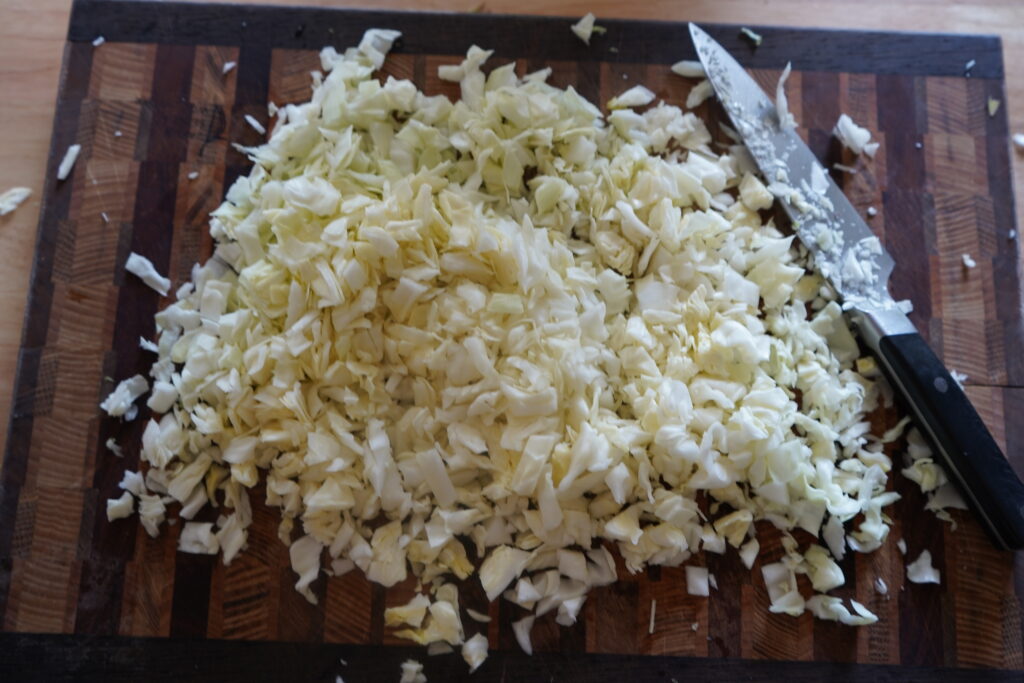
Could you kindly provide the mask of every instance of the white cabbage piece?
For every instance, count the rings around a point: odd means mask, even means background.
[[[147,402],[147,406],[155,413],[166,413],[173,405],[178,396],[178,390],[171,382],[161,381],[154,381],[150,397]]]
[[[125,269],[129,272],[137,276],[151,288],[158,292],[162,296],[167,296],[171,283],[169,279],[159,274],[150,260],[133,252],[130,253],[125,265]]]
[[[927,550],[923,550],[918,559],[906,565],[907,576],[910,581],[916,583],[941,583],[941,579],[939,570],[933,567],[931,553]]]
[[[523,651],[529,655],[533,655],[533,650],[530,635],[535,618],[533,615],[529,615],[512,623],[512,629],[518,643]]]
[[[770,209],[774,202],[774,197],[767,189],[761,181],[752,173],[746,173],[740,183],[739,188],[741,200],[746,207],[754,211]]]
[[[7,190],[0,194],[0,217],[13,212],[26,200],[31,196],[32,192],[30,188],[22,187],[15,187]]]
[[[642,85],[635,85],[617,96],[608,101],[607,105],[609,110],[626,108],[643,107],[653,102],[656,96],[652,91]]]
[[[427,678],[423,672],[423,665],[418,661],[410,659],[405,661],[401,665],[401,674],[399,683],[427,683]]]
[[[709,577],[707,568],[687,565],[685,569],[687,593],[691,595],[705,597],[710,596]]]
[[[588,12],[578,21],[570,26],[571,30],[580,40],[589,45],[593,33],[603,33],[604,29],[602,27],[595,25],[596,18],[593,13]]]
[[[134,401],[150,389],[148,383],[142,375],[135,375],[127,379],[122,380],[100,405],[107,414],[114,417],[127,416],[133,405]]]
[[[869,130],[856,124],[846,113],[840,115],[834,128],[834,133],[841,143],[856,154],[865,154],[872,158],[878,150],[879,143],[871,141],[871,134]]]
[[[692,87],[687,96],[685,104],[687,109],[691,109],[695,108],[712,96],[714,93],[713,87],[710,81],[706,79]]]
[[[108,499],[106,503],[106,512],[108,521],[112,521],[130,516],[134,511],[134,499],[129,491],[125,491],[119,498],[113,499]]]
[[[776,106],[779,124],[781,130],[786,130],[796,128],[796,122],[794,116],[789,110],[788,99],[785,92],[785,84],[791,73],[791,63],[787,62],[786,66],[781,74],[777,85],[776,96]]]
[[[673,73],[686,78],[704,78],[706,73],[702,63],[696,60],[682,60],[673,64],[670,68]]]
[[[488,639],[482,634],[476,634],[470,638],[462,645],[461,652],[463,658],[469,666],[470,673],[474,672],[480,667],[487,657],[488,651]]]
[[[159,533],[159,526],[165,519],[166,509],[164,501],[159,495],[149,494],[143,494],[139,496],[139,502],[138,509],[140,520],[149,535],[155,538]]]
[[[295,585],[296,590],[300,592],[311,604],[317,604],[318,600],[309,587],[312,582],[316,579],[321,569],[320,556],[324,546],[313,535],[306,535],[291,544],[289,551],[291,566],[299,578]]]
[[[850,610],[843,605],[840,598],[821,594],[816,594],[806,601],[806,608],[819,619],[837,621],[846,625],[856,626],[867,625],[877,622],[877,616],[870,612],[863,604],[851,599],[850,602],[855,614],[851,614]]]
[[[105,447],[113,454],[118,457],[124,458],[123,450],[113,437],[109,437],[105,443]]]
[[[531,558],[531,554],[524,550],[504,545],[494,549],[484,561],[479,570],[481,583],[489,600],[493,600],[504,591],[506,587],[520,575]]]
[[[248,532],[245,527],[245,523],[237,512],[218,521],[217,541],[221,549],[224,566],[229,565],[232,560],[245,546],[247,542]]]
[[[69,176],[76,162],[81,150],[81,145],[77,144],[72,144],[67,149],[58,167],[57,174],[57,179],[61,181],[66,180]]]
[[[387,608],[384,614],[386,626],[394,626],[406,624],[418,629],[421,626],[430,604],[430,600],[425,594],[418,594],[404,605]]]
[[[219,541],[213,529],[213,523],[186,522],[182,528],[178,543],[178,551],[195,554],[217,554],[220,549]]]
[[[471,608],[466,608],[467,614],[475,621],[479,623],[488,623],[492,620],[490,616],[477,611]]]

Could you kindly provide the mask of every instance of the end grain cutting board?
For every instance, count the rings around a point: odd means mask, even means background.
[[[694,56],[683,24],[611,21],[589,48],[571,35],[568,20],[476,15],[395,14],[86,0],[76,2],[70,27],[7,451],[0,474],[0,623],[5,631],[76,634],[95,657],[101,635],[379,645],[404,644],[383,629],[382,609],[410,598],[412,580],[386,591],[354,573],[314,584],[320,606],[311,606],[293,590],[287,550],[276,538],[277,511],[257,504],[248,549],[227,568],[216,558],[175,553],[178,525],[150,540],[134,518],[108,523],[103,512],[125,469],[135,469],[144,417],[126,424],[100,416],[97,405],[117,380],[147,369],[152,357],[138,348],[139,335],[151,337],[158,296],[121,269],[130,250],[146,255],[178,285],[211,250],[205,218],[248,163],[229,144],[260,142],[244,115],[268,124],[266,104],[305,101],[320,46],[353,46],[368,27],[399,28],[405,36],[382,70],[435,93],[457,96],[457,87],[437,80],[437,65],[456,62],[472,43],[497,49],[493,64],[517,58],[521,71],[551,66],[554,81],[600,103],[639,82],[680,106],[694,83],[670,74],[668,64]],[[857,164],[859,173],[838,178],[856,206],[879,210],[870,222],[898,262],[892,285],[896,297],[913,299],[913,319],[949,366],[969,376],[967,393],[1018,468],[1024,458],[1024,377],[1019,270],[1013,220],[1005,106],[989,118],[987,98],[1003,99],[1001,48],[997,38],[763,29],[764,43],[755,50],[730,26],[710,31],[772,87],[787,60],[795,66],[789,85],[791,106],[814,151],[827,163]],[[923,496],[898,475],[892,479],[904,498],[889,510],[895,522],[888,543],[871,555],[851,554],[842,564],[849,582],[835,594],[863,602],[881,618],[873,627],[854,629],[812,619],[771,615],[759,568],[747,572],[734,555],[699,557],[719,579],[710,600],[686,595],[682,568],[655,568],[590,594],[578,625],[564,630],[547,614],[533,629],[534,648],[565,655],[528,659],[519,653],[509,625],[520,613],[505,602],[488,606],[476,579],[465,582],[461,602],[494,618],[485,626],[466,619],[468,633],[485,632],[496,652],[478,675],[527,680],[556,671],[603,677],[615,671],[669,672],[683,659],[590,657],[595,654],[660,655],[924,666],[1024,667],[1021,625],[1024,573],[1012,554],[996,552],[968,514],[957,514],[955,531],[923,510]],[[829,134],[841,111],[873,130],[883,145],[873,162],[851,159]],[[397,676],[397,664],[416,649],[366,647],[352,664]],[[944,579],[939,586],[907,584],[903,565],[929,548]],[[302,650],[259,649],[268,672],[292,656],[294,672],[305,671]],[[83,149],[69,181],[53,181],[55,166],[73,141]],[[759,528],[765,562],[782,555],[777,534]],[[463,675],[457,656],[427,660],[427,670]],[[167,665],[145,654],[160,641],[130,641],[138,663]],[[112,435],[124,446],[126,457],[118,460],[102,445]],[[893,425],[897,413],[875,415],[877,429]],[[970,253],[980,266],[968,271],[961,266],[961,254]],[[647,633],[652,599],[657,601],[655,630]],[[872,586],[877,576],[890,586],[884,597]],[[812,670],[767,668],[782,677]],[[209,646],[183,648],[213,658]],[[907,559],[895,547],[901,537],[910,549]],[[720,117],[712,102],[698,113]],[[702,678],[727,669],[697,668]],[[314,672],[333,681],[329,664]],[[237,69],[221,74],[226,61],[237,61]],[[977,62],[967,78],[964,63]]]

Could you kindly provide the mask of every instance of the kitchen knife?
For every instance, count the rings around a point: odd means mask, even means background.
[[[690,31],[699,58],[717,96],[777,199],[792,221],[795,232],[812,255],[817,269],[838,292],[849,318],[936,451],[939,460],[985,527],[996,545],[1004,549],[1024,548],[1024,487],[961,388],[888,293],[887,284],[895,263],[795,130],[743,67],[703,30],[691,22]]]

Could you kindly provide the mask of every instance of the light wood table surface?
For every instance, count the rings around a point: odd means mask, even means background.
[[[0,218],[0,453],[5,443],[25,304],[35,246],[37,223],[63,46],[71,0],[0,0],[0,185],[0,192],[16,185],[29,186],[34,195],[13,214]],[[711,0],[643,0],[639,1],[591,0],[572,2],[559,0],[486,0],[482,12],[579,16],[589,11],[604,17],[839,28],[994,34],[1002,36],[1005,64],[1010,124],[1013,131],[1024,132],[1024,0]],[[369,7],[399,9],[467,11],[480,5],[479,0],[383,0],[275,0],[277,4]],[[1024,212],[1024,154],[1014,154],[1015,191],[1019,226]]]

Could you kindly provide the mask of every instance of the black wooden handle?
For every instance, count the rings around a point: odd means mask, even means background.
[[[919,333],[910,333],[881,337],[879,351],[892,379],[920,426],[927,432],[938,451],[937,456],[968,502],[985,526],[996,545],[1005,549],[1024,548],[1024,487],[969,400]]]

